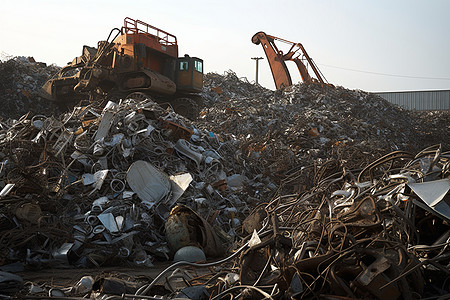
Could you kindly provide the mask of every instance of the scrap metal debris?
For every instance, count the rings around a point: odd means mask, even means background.
[[[220,133],[221,137],[239,141],[240,146],[236,154],[248,173],[262,174],[277,183],[288,177],[292,180],[300,168],[309,168],[328,159],[333,158],[343,162],[350,168],[358,168],[391,151],[402,149],[415,153],[430,145],[441,143],[444,149],[450,149],[449,139],[442,138],[450,134],[450,112],[418,112],[405,110],[388,102],[380,97],[363,91],[312,84],[294,85],[282,91],[271,91],[239,79],[234,73],[228,72],[223,76],[216,74],[206,74],[204,96],[207,107],[202,113],[202,117],[196,122],[198,127]],[[297,182],[292,187],[310,186],[312,182],[307,178],[296,178]]]
[[[40,125],[36,127],[36,119],[25,117],[10,124],[3,124],[1,146],[2,150],[3,208],[2,220],[7,226],[3,228],[2,241],[2,257],[8,261],[23,261],[28,264],[43,265],[53,265],[63,262],[82,267],[110,264],[116,261],[125,261],[137,265],[150,265],[155,256],[167,259],[170,251],[164,237],[164,223],[174,202],[187,203],[196,208],[197,201],[205,206],[203,215],[207,216],[217,210],[225,210],[228,206],[245,211],[245,202],[232,195],[222,197],[213,186],[219,180],[227,180],[216,146],[208,142],[207,134],[196,131],[196,146],[178,138],[171,127],[163,126],[167,122],[177,121],[180,127],[185,127],[185,120],[171,112],[164,111],[154,102],[150,100],[137,102],[129,98],[119,104],[110,103],[101,111],[90,106],[78,107],[60,117],[40,117]],[[213,218],[216,223],[228,223],[228,214],[223,212]],[[191,184],[199,187],[186,194],[185,198],[178,200]],[[197,159],[194,164],[191,158],[194,154]],[[183,141],[184,149],[177,147]],[[210,251],[224,252],[214,248]]]
[[[353,299],[413,299],[450,293],[450,195],[450,166],[448,113],[420,115],[400,109],[369,93],[313,84],[302,84],[274,92],[240,79],[231,71],[224,75],[207,74],[202,95],[206,106],[195,121],[188,120],[148,99],[122,99],[100,107],[94,103],[80,104],[60,115],[26,114],[17,119],[11,118],[0,123],[0,269],[2,273],[0,293],[17,297],[77,297],[134,299],[177,298],[202,299],[256,298]],[[173,263],[152,279],[108,275],[96,276],[86,275],[64,288],[21,280],[21,271],[48,268],[97,268],[109,266],[125,266],[151,268],[161,260]]]
[[[56,106],[52,103],[43,99],[39,95],[39,90],[44,83],[61,68],[54,65],[47,66],[45,63],[38,62],[32,57],[7,57],[4,61],[0,60],[0,100],[2,104],[2,108],[0,115],[4,120],[10,118],[17,119],[29,112],[36,114],[44,113],[48,115],[58,115],[62,112],[60,108]]]

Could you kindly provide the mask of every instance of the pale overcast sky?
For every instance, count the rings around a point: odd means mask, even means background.
[[[82,45],[96,46],[97,41],[106,39],[111,29],[122,26],[125,17],[141,20],[177,36],[180,55],[187,54],[203,58],[206,72],[216,72],[220,74],[232,69],[239,77],[246,77],[250,82],[255,80],[255,61],[250,57],[265,56],[262,47],[252,44],[251,38],[258,30],[295,42],[301,42],[330,83],[348,88],[369,91],[393,91],[450,89],[450,0],[400,0],[378,0],[374,1],[354,0],[292,0],[226,1],[204,0],[134,0],[127,1],[107,0],[69,0],[8,0],[1,3],[0,49],[2,61],[8,56],[32,56],[38,61],[62,66],[81,54]],[[267,60],[260,60],[259,82],[270,90],[275,88]],[[293,62],[290,68],[293,81],[298,82],[300,78]]]

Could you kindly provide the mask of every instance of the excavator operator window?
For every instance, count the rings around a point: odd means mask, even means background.
[[[181,71],[186,70],[188,70],[188,62],[186,61],[181,61],[180,64],[179,70]]]
[[[194,65],[195,70],[201,73],[203,73],[203,69],[202,62],[200,61],[196,61],[195,60]]]

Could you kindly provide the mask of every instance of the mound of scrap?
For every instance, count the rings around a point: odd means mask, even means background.
[[[39,90],[45,82],[55,74],[60,68],[54,65],[47,66],[45,63],[37,62],[31,57],[11,57],[4,61],[0,61],[0,100],[2,104],[2,108],[0,111],[0,117],[5,120],[9,118],[14,119],[18,119],[29,112],[33,114],[60,115],[61,109],[50,102],[39,97]]]
[[[0,204],[0,295],[37,298],[60,297],[110,299],[229,299],[233,298],[278,299],[415,299],[450,294],[450,175],[449,114],[433,112],[420,113],[403,110],[370,93],[338,87],[300,84],[275,92],[247,82],[229,71],[226,75],[206,74],[202,95],[205,105],[196,120],[187,120],[169,108],[163,109],[150,98],[143,101],[124,99],[99,108],[96,104],[79,105],[61,114],[49,114],[43,111],[3,120],[0,125]],[[59,268],[85,270],[84,276],[64,282],[56,280],[30,280],[29,273]],[[0,96],[6,104],[21,106],[17,90]],[[147,272],[158,270],[154,276],[136,276],[119,273],[120,267]],[[116,270],[94,274],[92,270]]]

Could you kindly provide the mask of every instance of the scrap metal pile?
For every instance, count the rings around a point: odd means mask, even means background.
[[[205,81],[204,97],[208,108],[204,111],[201,119],[196,122],[198,127],[212,130],[239,141],[240,145],[238,155],[249,173],[260,173],[277,181],[296,177],[299,169],[313,166],[331,158],[340,160],[349,168],[359,168],[387,153],[400,149],[416,153],[429,145],[442,144],[443,149],[450,149],[450,141],[446,137],[450,132],[450,112],[415,112],[402,109],[373,94],[357,90],[311,84],[294,85],[283,91],[271,91],[239,79],[234,73],[228,72],[223,76],[216,74],[207,74]],[[312,182],[306,178],[297,178],[291,189],[304,185],[310,187]]]
[[[11,260],[19,260],[38,265],[52,265],[56,255],[64,261],[82,267],[110,264],[117,260],[131,261],[136,265],[151,265],[152,255],[168,259],[169,250],[163,237],[164,223],[171,208],[176,203],[189,203],[205,216],[213,209],[220,209],[214,217],[227,225],[228,215],[248,210],[240,199],[232,193],[225,198],[216,192],[226,186],[227,180],[238,189],[242,180],[231,172],[228,179],[223,167],[220,146],[226,149],[228,144],[220,144],[213,133],[204,133],[186,128],[183,118],[170,111],[164,111],[152,100],[136,102],[130,99],[119,104],[109,103],[102,111],[90,106],[77,108],[59,118],[38,115],[3,124],[2,141],[2,177],[4,185],[2,202],[6,211],[2,216],[2,257]],[[192,191],[177,202],[189,185],[193,185]],[[224,234],[225,239],[231,238]]]
[[[39,90],[46,81],[57,72],[60,68],[54,65],[47,66],[45,63],[37,62],[31,57],[8,57],[3,61],[0,60],[0,100],[2,104],[2,109],[0,112],[0,116],[4,119],[12,118],[17,119],[29,112],[36,114],[45,112],[48,115],[55,115],[61,113],[60,109],[51,103],[40,98],[38,94]]]
[[[450,167],[448,114],[442,114],[438,120],[425,119],[396,107],[369,93],[314,85],[296,85],[287,90],[274,92],[241,80],[230,72],[225,75],[207,74],[202,95],[206,105],[197,120],[188,120],[168,109],[163,109],[150,99],[137,101],[131,97],[102,107],[82,103],[60,116],[28,114],[16,120],[9,119],[0,123],[0,181],[0,294],[37,298],[70,296],[109,299],[187,298],[192,299],[268,298],[343,299],[413,299],[450,293],[450,219]],[[124,265],[151,268],[161,260],[176,261],[152,280],[133,280],[104,275],[96,278],[87,275],[74,285],[56,288],[50,283],[24,283],[21,277],[6,271],[35,270],[53,267],[80,268]],[[428,126],[434,121],[443,126]]]

